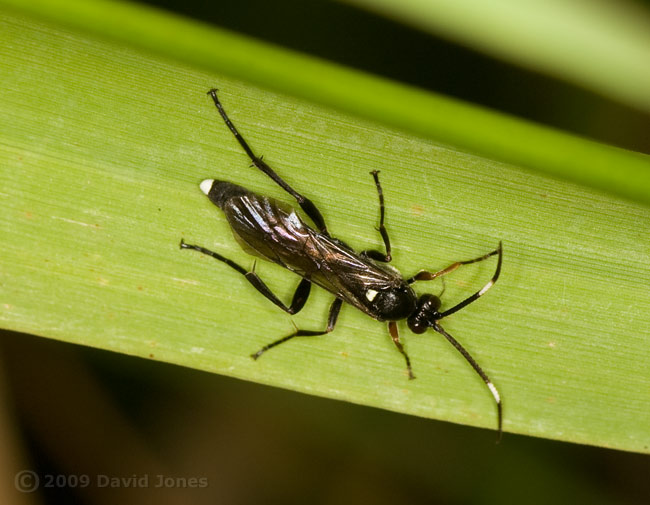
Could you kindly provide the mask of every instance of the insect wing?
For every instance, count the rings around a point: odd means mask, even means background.
[[[367,306],[368,302],[362,297],[367,296],[368,290],[380,291],[400,284],[402,280],[401,275],[389,268],[378,265],[368,258],[362,257],[342,242],[319,233],[306,225],[289,205],[271,198],[249,193],[230,199],[223,207],[235,238],[246,252],[253,255],[280,265],[308,279],[370,315]]]
[[[303,223],[290,206],[271,198],[265,197],[252,193],[229,200],[224,207],[224,211],[228,220],[235,238],[246,252],[261,258],[278,264],[306,278],[313,267],[313,261],[303,253],[306,242],[309,238],[311,229]]]
[[[317,259],[318,267],[311,277],[311,281],[335,294],[356,307],[374,317],[377,316],[368,309],[368,293],[386,290],[399,286],[402,282],[401,274],[388,267],[380,266],[370,259],[360,255],[338,240],[320,235],[311,239],[310,244],[313,248],[309,255]]]

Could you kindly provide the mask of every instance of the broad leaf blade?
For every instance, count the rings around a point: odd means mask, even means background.
[[[502,278],[484,298],[445,321],[445,328],[466,346],[501,389],[505,404],[505,430],[647,453],[650,429],[646,420],[649,404],[648,340],[650,333],[648,208],[540,176],[397,130],[215,74],[206,74],[126,48],[5,13],[0,33],[3,85],[1,89],[0,144],[3,249],[0,258],[3,327],[398,411],[492,428],[496,425],[495,409],[488,391],[459,355],[437,335],[414,336],[401,327],[418,379],[410,382],[383,325],[347,306],[331,336],[287,343],[255,362],[248,357],[261,346],[293,330],[290,319],[262,297],[236,272],[206,257],[178,249],[180,237],[210,247],[248,267],[253,260],[239,249],[220,214],[197,189],[199,180],[216,176],[289,201],[279,188],[253,169],[204,92],[216,84],[231,115],[256,150],[293,185],[309,195],[322,210],[332,232],[357,248],[379,246],[377,198],[369,171],[380,169],[387,202],[387,223],[395,249],[395,264],[407,275],[485,253],[503,239],[505,255]],[[448,278],[444,299],[446,307],[477,289],[492,275],[494,263],[486,262],[458,271]],[[324,328],[329,295],[315,289],[314,298],[295,319],[298,326],[310,329]],[[260,263],[257,271],[286,300],[299,279],[280,268]],[[418,289],[439,292],[440,284],[424,285]]]
[[[223,73],[251,83],[328,106],[488,157],[596,188],[650,204],[650,159],[646,156],[589,141],[397,83],[331,64],[196,22],[173,16],[145,6],[109,0],[34,0],[28,3],[18,0],[0,0],[0,5],[4,4],[36,16],[133,46],[210,72]]]

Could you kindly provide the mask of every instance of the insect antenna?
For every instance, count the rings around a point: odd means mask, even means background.
[[[436,322],[430,326],[436,331],[444,336],[462,355],[484,381],[493,396],[497,406],[498,416],[498,434],[497,443],[501,440],[502,434],[502,404],[500,395],[497,389],[486,374],[466,349],[453,337],[448,333]]]
[[[438,319],[441,319],[458,311],[479,298],[489,290],[496,282],[499,277],[502,263],[502,244],[500,240],[498,249],[496,251],[498,255],[498,260],[496,270],[493,276],[487,284],[477,292],[449,309],[441,313]]]

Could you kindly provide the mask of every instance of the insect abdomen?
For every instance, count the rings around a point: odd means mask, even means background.
[[[250,194],[250,191],[240,186],[227,181],[208,179],[201,182],[200,187],[201,189],[213,203],[223,210],[227,201],[234,197],[240,197]]]

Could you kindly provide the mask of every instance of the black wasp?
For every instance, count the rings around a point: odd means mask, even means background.
[[[242,274],[264,296],[287,313],[296,314],[302,309],[309,296],[312,283],[317,284],[336,296],[329,310],[327,327],[320,331],[296,329],[294,333],[269,343],[252,355],[255,360],[268,350],[295,337],[319,336],[331,332],[334,328],[343,302],[347,302],[377,320],[387,321],[389,332],[396,347],[405,358],[409,379],[414,379],[409,358],[400,340],[396,321],[406,319],[410,330],[419,335],[431,328],[445,337],[464,357],[487,385],[496,402],[498,414],[498,431],[500,437],[502,428],[502,411],[500,395],[489,378],[465,348],[441,327],[439,321],[463,308],[483,295],[498,279],[502,262],[502,245],[486,255],[470,260],[456,262],[435,273],[423,270],[407,280],[395,269],[387,265],[391,260],[391,245],[384,223],[385,212],[383,194],[377,171],[371,172],[378,192],[380,212],[379,230],[385,246],[386,254],[376,250],[367,250],[357,253],[346,244],[330,235],[320,212],[310,200],[294,190],[260,157],[256,156],[228,117],[217,95],[217,89],[208,92],[223,119],[255,166],[267,175],[294,198],[315,225],[317,230],[307,225],[289,205],[269,197],[259,195],[230,182],[208,179],[201,182],[200,188],[214,204],[223,210],[236,240],[246,252],[284,267],[302,277],[289,307],[277,298],[257,274],[218,254],[199,246],[187,244],[181,239],[180,248],[195,250],[225,263]],[[484,260],[498,254],[496,270],[491,280],[479,291],[447,310],[440,311],[441,301],[437,295],[425,294],[418,298],[411,286],[414,282],[431,280],[452,272],[460,266]]]

